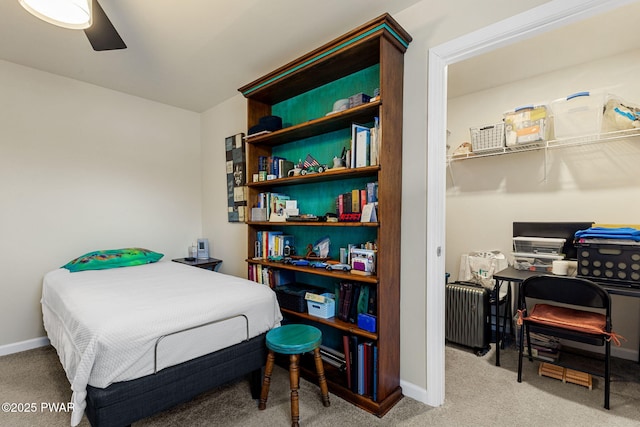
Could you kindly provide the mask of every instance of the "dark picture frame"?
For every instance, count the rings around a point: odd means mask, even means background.
[[[246,180],[246,157],[244,135],[242,132],[225,138],[227,190],[228,222],[244,222],[246,218],[247,201]]]

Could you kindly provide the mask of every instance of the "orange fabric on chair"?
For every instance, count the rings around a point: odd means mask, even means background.
[[[606,330],[606,324],[605,315],[600,313],[569,308],[545,304],[536,304],[526,318],[527,321],[556,327],[574,330],[580,332],[599,335],[603,334],[614,340],[615,344],[620,346],[619,338],[624,338]]]

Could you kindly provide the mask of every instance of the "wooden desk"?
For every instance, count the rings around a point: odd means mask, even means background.
[[[517,270],[511,266],[494,274],[493,277],[496,283],[495,288],[496,295],[499,295],[500,288],[503,282],[515,283],[519,285],[526,279],[530,277],[540,275],[546,273],[521,270]],[[622,283],[615,285],[609,283],[599,282],[591,278],[587,278],[599,285],[611,295],[617,295],[640,298],[640,288]],[[496,322],[496,366],[500,366],[500,346],[498,342],[498,337],[504,338],[504,330],[501,334],[499,322]],[[640,343],[639,345],[638,363],[640,363]],[[496,302],[496,314],[499,306]],[[518,301],[519,299],[519,291],[518,293]]]

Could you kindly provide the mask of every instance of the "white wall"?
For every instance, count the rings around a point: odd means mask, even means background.
[[[247,270],[246,258],[247,250],[247,228],[245,224],[228,222],[225,153],[225,138],[240,133],[246,133],[247,123],[247,100],[239,93],[238,95],[215,107],[208,110],[202,114],[202,158],[201,162],[203,181],[203,202],[202,211],[203,235],[209,239],[211,249],[213,257],[224,260],[219,271],[225,273],[247,278]]]
[[[6,62],[0,61],[0,252],[0,346],[25,341],[44,336],[39,302],[43,275],[82,254],[93,250],[137,246],[145,247],[165,254],[165,260],[186,255],[187,247],[201,232],[200,116],[194,113]]]
[[[637,224],[640,203],[640,137],[627,141],[615,141],[594,145],[549,150],[545,169],[545,151],[515,154],[453,162],[449,168],[447,202],[447,246],[446,269],[456,278],[461,254],[475,250],[500,250],[506,254],[511,253],[512,221],[593,221],[612,224]],[[640,49],[530,79],[451,99],[448,104],[448,127],[451,131],[449,142],[453,150],[462,142],[469,140],[469,127],[500,122],[503,112],[521,105],[551,101],[578,91],[598,89],[621,96],[626,100],[640,103],[640,85],[637,80],[640,69]],[[613,349],[622,357],[637,358],[640,300],[615,296],[612,303],[614,329],[628,339],[621,349]]]

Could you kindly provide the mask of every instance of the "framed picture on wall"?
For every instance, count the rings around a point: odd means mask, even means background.
[[[243,132],[235,135],[225,138],[226,164],[227,188],[228,222],[244,222],[246,217],[247,198],[246,183],[246,162],[244,136]]]

